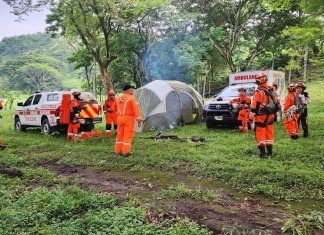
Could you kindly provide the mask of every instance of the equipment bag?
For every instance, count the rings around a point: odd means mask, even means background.
[[[269,102],[268,103],[268,104],[264,106],[264,111],[265,109],[266,114],[275,114],[282,109],[281,108],[281,107],[276,94],[275,92],[266,90],[263,90],[268,97]]]
[[[70,120],[70,108],[71,98],[70,94],[63,94],[63,96],[61,104],[61,108],[60,123],[63,124],[69,124]]]

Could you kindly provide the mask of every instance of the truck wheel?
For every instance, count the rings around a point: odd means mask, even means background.
[[[26,131],[26,127],[22,125],[20,119],[19,118],[15,118],[15,129],[18,131]]]
[[[42,129],[43,133],[47,135],[53,132],[53,130],[49,123],[48,119],[44,119],[42,123]]]

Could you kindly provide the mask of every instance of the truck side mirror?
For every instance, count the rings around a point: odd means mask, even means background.
[[[23,106],[23,103],[22,102],[18,102],[17,104],[18,108],[19,106]]]

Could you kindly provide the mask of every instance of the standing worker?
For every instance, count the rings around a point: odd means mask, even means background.
[[[308,116],[307,105],[309,104],[310,100],[310,98],[308,92],[305,92],[306,88],[306,87],[302,82],[298,82],[296,85],[297,92],[299,96],[300,96],[303,103],[304,108],[302,111],[298,120],[298,128],[301,122],[303,133],[304,138],[307,138],[309,136],[308,125]]]
[[[116,103],[115,94],[114,90],[109,90],[108,93],[108,99],[105,100],[103,107],[104,112],[106,119],[106,130],[105,134],[106,138],[109,138],[111,134],[111,130],[112,124],[114,125],[114,129],[116,133],[117,131],[117,113],[112,110],[115,105],[116,107]]]
[[[274,129],[273,122],[276,114],[270,113],[266,110],[266,106],[270,103],[270,97],[267,95],[269,91],[268,92],[269,87],[267,83],[267,79],[266,74],[262,73],[257,75],[256,82],[258,85],[257,89],[254,93],[250,112],[249,119],[255,121],[256,142],[260,152],[259,157],[264,159],[266,156],[271,157],[273,153],[274,135]],[[277,100],[273,100],[274,102],[278,102]],[[267,148],[267,154],[265,153]]]
[[[0,136],[0,150],[2,150],[6,148],[6,146],[4,146],[2,142],[2,138]],[[0,110],[3,109],[2,100],[1,98],[0,101]],[[2,116],[0,115],[1,120],[2,118]]]
[[[299,118],[300,114],[298,102],[298,98],[296,92],[296,88],[295,84],[289,84],[287,90],[288,88],[288,94],[285,101],[284,110],[285,117],[284,124],[286,131],[291,138],[291,139],[296,140],[299,138],[298,118]]]
[[[133,89],[135,88],[130,85],[125,85],[123,88],[123,94],[117,98],[116,106],[112,110],[116,111],[118,116],[117,119],[118,130],[117,135],[115,147],[115,154],[122,154],[125,156],[129,155],[131,150],[131,143],[135,133],[134,122],[135,118],[139,127],[142,121],[141,120],[140,111],[135,98],[133,95]]]
[[[80,123],[78,119],[80,117],[80,113],[82,109],[81,106],[80,102],[80,98],[81,92],[79,91],[74,91],[72,94],[74,98],[71,102],[70,105],[70,121],[68,127],[67,141],[72,141],[73,138],[75,142],[80,142],[80,137],[79,133]]]
[[[246,89],[242,87],[238,89],[239,93],[240,93],[239,98],[234,99],[229,103],[237,103],[239,112],[238,111],[238,115],[239,129],[244,133],[248,133],[248,119],[249,111],[251,103],[251,99],[246,94]]]

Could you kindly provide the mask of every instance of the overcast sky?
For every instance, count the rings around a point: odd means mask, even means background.
[[[46,10],[42,10],[41,12],[37,12],[29,14],[28,16],[24,16],[24,21],[18,22],[14,20],[17,20],[17,16],[16,16],[9,12],[11,12],[11,8],[2,0],[0,0],[0,41],[5,37],[7,37],[26,34],[32,34],[38,32],[44,32],[46,26],[45,22],[46,14],[50,11]]]

